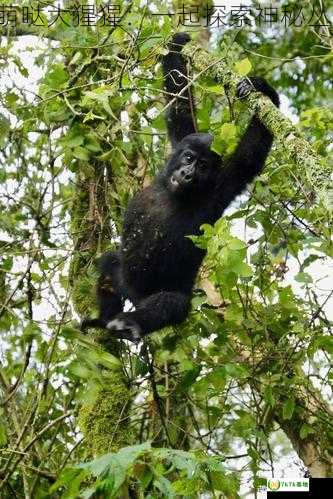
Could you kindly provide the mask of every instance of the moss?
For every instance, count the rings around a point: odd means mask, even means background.
[[[72,298],[75,308],[76,312],[82,317],[90,316],[96,308],[96,295],[95,291],[96,285],[96,276],[95,278],[92,272],[91,275],[85,275],[72,284]]]
[[[82,231],[82,223],[86,218],[88,214],[89,210],[89,180],[78,179],[72,206],[71,230],[75,238],[77,238],[79,233]]]
[[[97,249],[97,236],[92,229],[92,222],[88,220],[89,206],[89,191],[90,179],[85,179],[79,178],[78,180],[72,207],[71,231],[75,242],[75,251],[71,261],[69,274],[72,287],[72,299],[77,313],[82,316],[90,315],[92,310],[92,305],[96,306],[95,294],[96,276],[94,269],[94,262]]]
[[[91,457],[95,457],[110,452],[116,452],[122,447],[131,444],[133,437],[128,422],[128,414],[131,396],[129,388],[126,386],[123,374],[119,371],[107,371],[104,376],[104,385],[100,390],[94,402],[84,404],[81,408],[78,422],[87,442],[87,454]]]
[[[97,255],[110,245],[110,231],[108,221],[110,209],[106,202],[105,189],[105,183],[98,163],[77,174],[75,194],[72,209],[71,230],[74,243],[74,252],[69,271],[72,290],[72,298],[75,309],[81,317],[93,314],[93,310],[96,306],[95,291],[97,277],[94,263]],[[117,451],[120,447],[128,445],[132,439],[128,418],[131,394],[127,386],[122,372],[105,370],[103,374],[102,383],[93,402],[87,402],[81,407],[78,419],[79,426],[86,438],[87,457],[93,457],[112,451]],[[112,341],[100,332],[96,332],[92,338],[115,355],[119,355],[119,342]]]

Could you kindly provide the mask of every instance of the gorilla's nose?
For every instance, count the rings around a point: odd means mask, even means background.
[[[194,167],[192,166],[188,167],[184,167],[180,168],[179,173],[179,180],[184,183],[188,183],[189,182],[193,179],[194,171]]]

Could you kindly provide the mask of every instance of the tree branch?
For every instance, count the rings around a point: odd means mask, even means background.
[[[296,174],[308,200],[312,203],[314,195],[322,201],[328,210],[333,208],[333,203],[331,186],[331,169],[329,164],[325,164],[324,160],[313,149],[300,130],[295,127],[290,120],[281,113],[268,98],[258,93],[252,93],[245,99],[251,111],[256,112],[262,122],[273,134],[275,138],[284,149],[288,157],[296,167]],[[206,71],[221,84],[235,91],[240,78],[228,65],[225,60],[209,53],[193,42],[183,47],[183,54],[191,59],[191,64],[201,73]]]

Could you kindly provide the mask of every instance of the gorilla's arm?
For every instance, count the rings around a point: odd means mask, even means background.
[[[188,85],[188,75],[186,65],[184,58],[181,54],[182,47],[190,40],[190,36],[186,33],[178,33],[173,37],[169,47],[170,51],[167,55],[163,57],[163,64],[164,84],[167,96],[168,103]],[[194,105],[193,97],[189,86],[173,103],[168,110],[166,118],[169,138],[174,148],[185,136],[196,132]]]
[[[223,189],[223,199],[225,207],[239,194],[245,189],[247,184],[251,182],[262,170],[273,141],[273,137],[270,131],[260,122],[259,118],[255,114],[252,118],[236,150],[228,162],[222,174],[221,183],[221,189]],[[276,106],[279,107],[279,98],[277,93],[264,79],[256,77],[250,77],[242,80],[238,86],[237,91],[239,99],[245,97],[253,90],[258,91],[269,97]]]

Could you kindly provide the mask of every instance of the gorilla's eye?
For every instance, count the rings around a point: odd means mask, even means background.
[[[185,153],[184,157],[186,161],[186,162],[191,163],[194,161],[195,157],[191,152],[186,152],[188,153]]]

